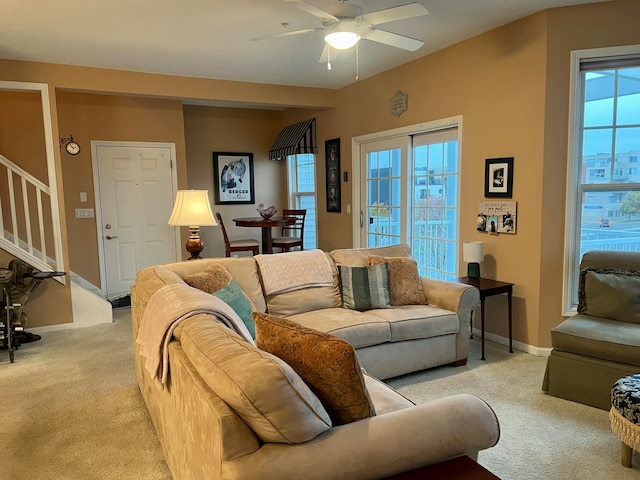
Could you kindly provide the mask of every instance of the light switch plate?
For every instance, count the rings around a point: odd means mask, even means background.
[[[94,218],[94,210],[93,208],[89,208],[81,209],[83,208],[78,208],[76,209],[75,210],[75,218]]]

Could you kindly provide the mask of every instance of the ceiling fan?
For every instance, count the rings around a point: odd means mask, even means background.
[[[321,62],[330,60],[331,56],[327,46],[340,50],[348,49],[357,44],[361,38],[410,51],[416,51],[425,43],[421,40],[375,28],[375,26],[395,21],[426,15],[430,12],[420,3],[412,3],[371,12],[365,14],[361,6],[341,0],[335,5],[330,6],[324,10],[302,0],[284,0],[289,3],[295,3],[297,7],[320,19],[322,25],[321,27],[287,31],[253,38],[250,40],[259,40],[303,34],[326,30],[325,41],[325,49],[320,59]]]

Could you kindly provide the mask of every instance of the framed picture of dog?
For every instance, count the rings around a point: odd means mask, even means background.
[[[215,196],[215,204],[255,204],[253,153],[245,153],[214,152],[213,157]]]

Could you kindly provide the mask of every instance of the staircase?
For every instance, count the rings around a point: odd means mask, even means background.
[[[62,239],[58,209],[57,188],[48,186],[38,179],[0,154],[0,247],[16,257],[28,263],[40,271],[64,271]],[[70,326],[84,326],[112,321],[111,304],[92,288],[86,285],[74,275],[70,275],[73,318],[73,322]],[[65,284],[67,276],[53,277],[58,282]]]

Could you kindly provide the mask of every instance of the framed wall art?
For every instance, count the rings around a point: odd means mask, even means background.
[[[341,186],[340,182],[341,178],[340,169],[340,138],[325,141],[326,171],[326,186],[327,212],[341,212]]]
[[[512,156],[507,158],[502,158],[486,159],[485,170],[485,198],[512,198],[514,158]]]
[[[215,204],[255,204],[254,178],[253,153],[248,153],[213,152],[214,177],[215,193]]]

